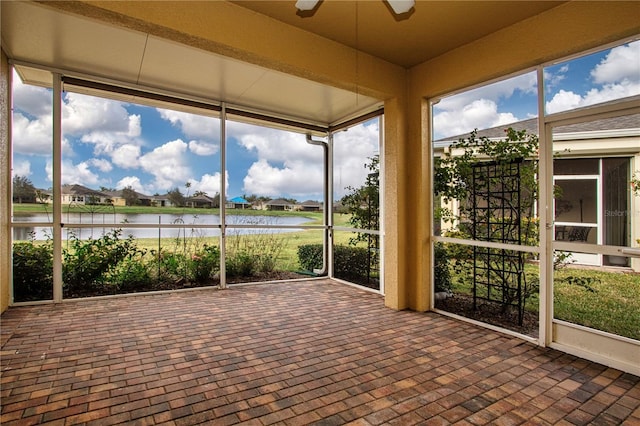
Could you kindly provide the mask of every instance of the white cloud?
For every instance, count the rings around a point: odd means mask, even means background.
[[[110,154],[120,146],[134,143],[141,144],[137,139],[141,133],[141,119],[139,115],[132,115],[128,117],[128,129],[121,131],[116,131],[96,130],[83,134],[80,139],[82,142],[94,144],[94,152],[96,155],[105,154]]]
[[[278,197],[286,194],[295,197],[303,196],[307,194],[318,194],[322,192],[322,166],[308,166],[301,162],[287,163],[286,167],[275,167],[270,165],[266,159],[261,159],[251,165],[243,181],[244,183],[243,189],[246,193],[263,195],[273,197]]]
[[[188,143],[190,151],[197,155],[202,156],[206,156],[213,155],[218,152],[219,148],[218,145],[201,141],[193,140]]]
[[[188,138],[200,139],[218,143],[220,134],[220,119],[183,112],[157,108],[162,119],[169,121],[173,126],[178,127]]]
[[[52,93],[50,89],[23,84],[15,69],[14,71],[13,98],[14,106],[12,131],[13,135],[13,149],[15,153],[30,155],[37,155],[52,156]]]
[[[537,77],[535,71],[508,79],[450,96],[442,99],[435,107],[438,110],[450,111],[455,110],[460,110],[474,101],[479,100],[490,100],[496,103],[501,99],[507,99],[514,95],[515,91],[528,94],[535,94],[537,90]]]
[[[65,93],[63,105],[63,121],[65,133],[76,135],[83,135],[87,133],[96,131],[115,132],[127,132],[129,129],[129,115],[123,103],[116,101],[75,93]]]
[[[632,96],[640,94],[640,40],[626,45],[613,48],[590,72],[592,82],[596,85],[582,94],[569,90],[559,90],[545,105],[546,113],[554,113],[587,106]]]
[[[153,185],[156,190],[161,191],[171,190],[174,187],[182,187],[190,177],[190,169],[184,155],[187,149],[187,144],[180,139],[174,141],[168,142],[141,156],[139,160],[142,169],[154,176],[154,181]]]
[[[190,179],[188,181],[191,185],[190,190],[190,194],[193,194],[198,191],[201,191],[205,193],[210,197],[214,197],[216,193],[220,193],[220,187],[221,189],[220,180],[221,176],[219,172],[212,175],[210,174],[206,174],[201,177],[200,180]],[[226,173],[226,182],[228,182],[228,173]]]
[[[308,144],[306,141],[306,136],[303,134],[235,122],[230,122],[228,127],[229,129],[229,134],[238,140],[239,144],[249,151],[256,153],[259,159],[265,159],[274,162],[286,163],[287,161],[322,162],[322,148],[318,146]]]
[[[16,153],[31,155],[52,155],[52,126],[51,117],[39,117],[31,120],[26,116],[19,112],[14,112],[13,117],[13,148]]]
[[[229,134],[238,141],[239,145],[257,157],[256,161],[250,166],[243,180],[243,191],[248,194],[274,197],[287,196],[303,198],[310,196],[317,197],[322,193],[323,171],[323,147],[307,144],[305,134],[296,133],[234,122],[230,122],[228,128]]]
[[[613,48],[609,53],[591,72],[591,76],[594,82],[598,84],[619,83],[625,81],[636,82],[640,82],[640,41],[636,41],[625,45]]]
[[[52,112],[52,92],[50,89],[29,85],[23,84],[16,71],[14,69],[13,80],[14,78],[13,95],[14,105],[26,114],[30,115],[32,117],[39,117],[50,116]]]
[[[553,96],[554,97],[545,104],[546,112],[550,114],[558,112],[587,106],[623,98],[640,94],[640,81],[635,81],[625,80],[617,84],[607,84],[599,88],[592,88],[586,94],[582,95],[569,91],[561,90]]]
[[[111,155],[119,146],[133,144],[138,145],[142,144],[140,137],[142,129],[140,116],[128,113],[125,103],[117,101],[74,93],[66,93],[63,104],[63,129],[66,137],[78,137],[82,142],[94,145],[94,155],[106,154]]]
[[[61,169],[62,173],[62,184],[79,184],[85,186],[93,187],[100,186],[100,184],[105,182],[100,180],[99,176],[90,170],[90,164],[85,161],[75,164],[69,160],[63,160]],[[52,174],[53,172],[52,163],[49,159],[46,164],[45,169],[47,176],[47,180],[52,181]]]
[[[522,120],[510,111],[500,112],[498,105],[504,100],[508,100],[518,95],[531,95],[529,103],[535,108],[535,96],[537,92],[537,77],[535,72],[531,72],[484,86],[442,99],[434,108],[434,133],[436,139],[466,133],[476,128],[481,129],[489,128]]]
[[[127,187],[131,187],[134,190],[141,193],[145,193],[146,189],[140,180],[138,176],[126,176],[118,181],[116,184],[116,189],[123,189]]]
[[[350,191],[346,187],[359,188],[365,183],[367,176],[370,171],[365,166],[370,163],[370,158],[379,153],[379,132],[377,123],[376,124],[362,125],[351,128],[347,131],[338,133],[334,135],[334,198],[340,198]]]
[[[29,161],[27,160],[23,160],[21,161],[14,161],[13,165],[12,174],[14,176],[20,176],[27,177],[31,175],[31,165]]]
[[[452,136],[466,133],[476,128],[480,129],[484,129],[511,123],[518,121],[520,119],[511,113],[499,113],[497,104],[493,101],[485,99],[480,99],[471,102],[459,110],[445,111],[435,115],[433,120],[435,129],[439,135],[443,135]]]
[[[550,91],[555,87],[561,84],[566,78],[566,74],[570,68],[569,63],[562,66],[554,73],[547,69],[543,70],[544,76],[545,86],[545,90]]]
[[[552,99],[546,103],[546,109],[547,113],[552,113],[576,108],[580,105],[582,101],[582,97],[576,93],[569,91],[561,90],[557,93],[556,93]]]
[[[114,150],[111,155],[112,162],[117,166],[122,168],[129,169],[134,168],[139,166],[139,158],[141,154],[141,148],[136,145],[130,145],[126,144],[128,145],[123,145],[115,149]]]
[[[108,172],[112,171],[113,167],[111,163],[107,160],[103,159],[93,158],[94,159],[89,159],[86,163],[91,166],[96,168],[100,171],[104,173],[108,173]]]

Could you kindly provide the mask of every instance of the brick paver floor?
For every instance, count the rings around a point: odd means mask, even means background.
[[[576,425],[640,424],[640,378],[553,350],[541,348],[516,338],[433,313],[400,312],[385,308],[381,296],[327,280],[234,287],[228,290],[210,290],[73,302],[61,304],[11,308],[2,315],[1,405],[3,425],[34,424],[150,424],[187,425],[198,424],[297,425],[317,423],[322,425],[435,424],[481,425],[553,424]]]

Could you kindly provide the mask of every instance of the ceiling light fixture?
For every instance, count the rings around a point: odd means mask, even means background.
[[[321,0],[297,0],[296,5],[295,5],[298,10],[303,11],[308,11],[313,10],[320,1]]]
[[[415,0],[386,0],[386,1],[394,12],[394,13],[398,15],[403,14],[409,12],[413,8],[415,4]],[[321,0],[297,0],[296,4],[296,8],[301,11],[310,11],[314,9],[319,4]]]
[[[412,0],[387,0],[387,2],[393,10],[397,15],[403,14],[409,12],[413,7],[416,1]]]

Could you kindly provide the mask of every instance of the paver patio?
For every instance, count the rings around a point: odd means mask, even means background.
[[[640,378],[623,372],[438,314],[385,309],[381,296],[328,280],[319,280],[234,287],[228,290],[204,290],[11,308],[2,315],[1,404],[3,425],[48,424],[173,424],[320,425],[435,424],[481,425],[554,424],[594,425],[640,424]]]

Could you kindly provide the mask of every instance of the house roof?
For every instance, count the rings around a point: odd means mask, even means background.
[[[307,200],[299,204],[300,205],[304,207],[318,207],[322,205],[321,203],[316,201],[311,200]]]
[[[640,114],[631,114],[633,115],[620,116],[609,118],[562,126],[555,128],[554,134],[558,135],[569,133],[592,132],[614,130],[621,130],[625,129],[636,130],[640,133]],[[481,130],[477,131],[477,137],[498,138],[504,138],[506,129],[511,128],[518,131],[525,130],[529,133],[538,134],[538,119],[534,118]],[[470,137],[470,133],[463,134],[444,138],[434,141],[435,146],[446,146],[453,142]]]
[[[104,192],[99,191],[77,184],[66,184],[62,186],[62,194],[84,195],[104,197],[110,196]]]
[[[123,190],[118,190],[114,191],[102,191],[106,194],[112,197],[123,197]],[[139,199],[151,199],[154,197],[135,191],[133,191]]]
[[[242,197],[235,197],[231,199],[230,198],[229,202],[237,204],[249,204],[249,202],[245,199]]]
[[[278,205],[278,206],[282,205],[285,206],[289,206],[293,205],[292,203],[282,198],[278,198],[278,199],[271,200],[265,204],[269,206],[273,206]]]
[[[213,201],[213,199],[205,195],[196,195],[198,196],[193,196],[187,197],[187,200],[192,201],[211,202]]]

